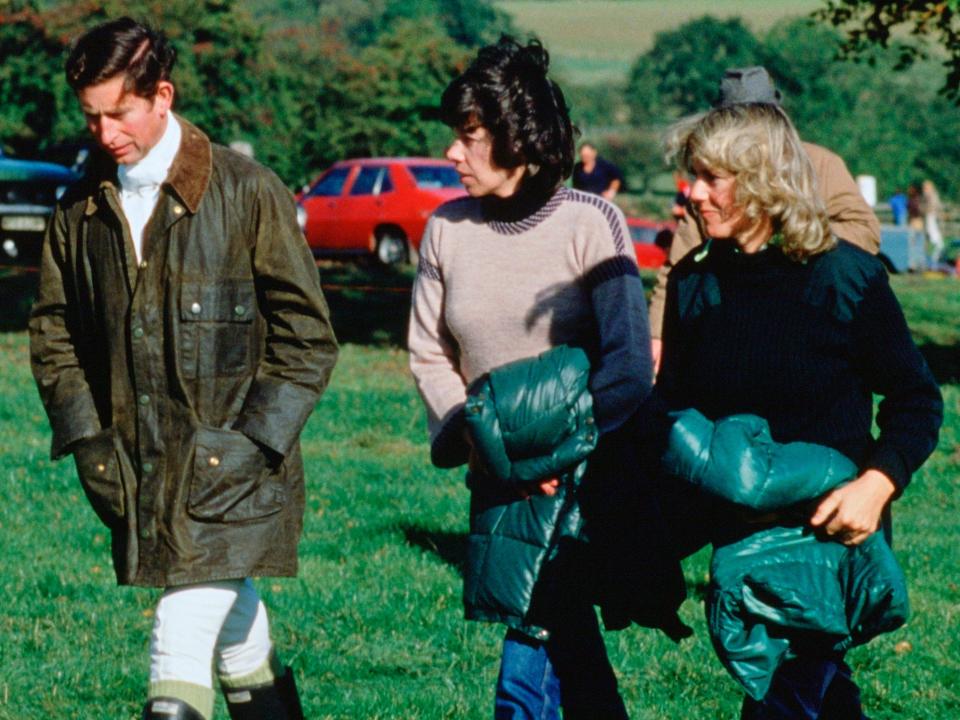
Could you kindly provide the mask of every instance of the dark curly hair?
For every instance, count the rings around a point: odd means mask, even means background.
[[[450,83],[441,97],[440,114],[444,123],[456,130],[482,126],[492,135],[492,161],[501,168],[512,169],[523,165],[534,166],[524,181],[552,191],[572,173],[574,159],[574,145],[576,130],[572,125],[564,96],[558,85],[547,77],[549,55],[538,40],[532,40],[524,47],[505,35],[496,44],[483,47],[466,71]]]
[[[76,40],[64,67],[68,83],[75,92],[106,81],[122,74],[124,78],[124,90],[145,98],[154,98],[160,81],[168,81],[176,58],[176,53],[163,34],[127,17],[97,25]]]

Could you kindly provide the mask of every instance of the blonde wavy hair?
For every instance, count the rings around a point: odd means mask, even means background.
[[[771,219],[774,233],[782,236],[781,246],[786,256],[798,261],[833,248],[837,242],[831,233],[825,207],[817,192],[816,180],[811,163],[790,120],[779,106],[763,103],[726,105],[680,120],[669,129],[666,137],[667,157],[689,172],[693,172],[693,165],[698,162],[713,172],[724,172],[735,176],[735,200],[749,218],[757,221],[765,215]]]

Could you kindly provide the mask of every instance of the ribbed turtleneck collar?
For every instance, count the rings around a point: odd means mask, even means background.
[[[480,199],[484,218],[496,232],[504,234],[517,234],[528,230],[538,225],[553,213],[563,198],[566,189],[562,187],[546,192],[530,190],[523,190],[507,198],[488,196]]]

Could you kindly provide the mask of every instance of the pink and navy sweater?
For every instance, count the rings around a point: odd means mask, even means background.
[[[531,357],[561,343],[584,348],[592,360],[591,388],[597,424],[602,433],[617,428],[630,417],[650,392],[652,379],[649,334],[645,300],[626,223],[620,210],[600,197],[560,187],[546,201],[534,202],[520,198],[463,198],[440,206],[428,224],[420,249],[420,262],[414,289],[408,340],[411,369],[428,412],[434,464],[450,467],[466,461],[467,449],[462,439],[462,410],[468,384],[494,368],[517,359]]]

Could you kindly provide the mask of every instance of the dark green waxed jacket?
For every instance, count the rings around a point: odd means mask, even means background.
[[[905,578],[881,532],[877,532],[855,548],[819,539],[799,520],[790,521],[790,508],[820,496],[857,475],[857,467],[841,453],[822,445],[800,442],[781,444],[772,440],[766,420],[753,415],[736,415],[712,422],[693,409],[676,413],[663,463],[667,473],[683,479],[724,500],[754,511],[785,511],[780,525],[754,525],[756,529],[715,544],[707,600],[707,619],[712,642],[723,665],[754,699],[764,698],[780,664],[802,652],[839,653],[904,624],[909,611]]]
[[[115,163],[98,156],[87,176],[62,199],[52,219],[43,251],[39,295],[30,320],[32,368],[52,426],[52,457],[73,453],[81,483],[100,519],[111,529],[114,566],[120,584],[171,586],[250,575],[295,575],[304,501],[303,469],[298,437],[333,369],[337,348],[315,265],[296,223],[292,197],[274,174],[247,158],[210,142],[198,129],[181,119],[182,142],[143,237],[142,261],[138,263],[120,204]]]

